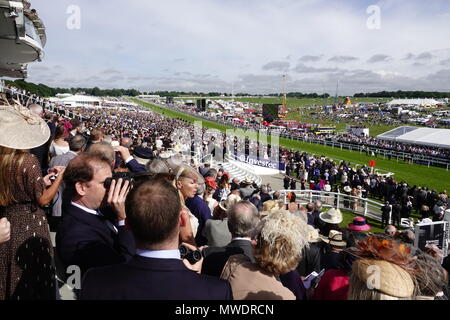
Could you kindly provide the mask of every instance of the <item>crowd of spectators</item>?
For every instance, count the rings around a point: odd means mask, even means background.
[[[364,166],[356,169],[344,161],[339,163],[323,157],[313,156],[296,151],[281,149],[281,156],[287,160],[286,175],[283,181],[285,190],[305,190],[328,191],[341,193],[355,197],[379,199],[389,206],[385,209],[384,217],[391,217],[399,227],[401,218],[411,219],[412,212],[420,215],[422,219],[432,217],[432,221],[442,221],[445,212],[450,206],[450,199],[446,190],[439,191],[423,186],[410,185],[404,181],[398,181],[391,177],[380,175],[372,172],[371,168]],[[344,207],[357,211],[358,207],[358,200],[352,201],[344,200]]]
[[[0,156],[0,298],[17,300],[30,299],[58,299],[58,287],[67,280],[68,266],[78,266],[82,277],[81,286],[75,288],[76,297],[81,300],[112,299],[255,300],[356,299],[444,299],[447,295],[449,260],[437,249],[432,247],[426,252],[414,249],[403,232],[384,234],[369,234],[370,228],[362,217],[356,217],[350,225],[343,225],[342,212],[333,208],[324,211],[320,201],[302,206],[295,201],[285,204],[269,185],[259,186],[247,178],[240,181],[229,176],[227,172],[182,155],[183,142],[170,139],[174,127],[195,130],[184,121],[166,118],[150,112],[76,109],[82,121],[45,115],[39,104],[24,108],[3,96],[5,106],[0,108]],[[282,157],[286,158],[291,172],[305,181],[326,182],[332,187],[362,188],[387,200],[406,199],[416,206],[432,205],[437,199],[449,201],[446,193],[436,194],[370,175],[365,167],[355,171],[344,163],[336,164],[329,160],[281,149]],[[380,285],[368,288],[366,268],[372,264],[380,268]],[[53,244],[48,227],[57,234]],[[381,183],[372,189],[372,179]],[[203,148],[208,151],[207,140]]]
[[[229,125],[236,126],[244,129],[265,130],[269,133],[274,133],[295,138],[300,138],[307,141],[316,140],[323,140],[332,141],[336,143],[345,143],[352,144],[364,147],[372,156],[378,156],[378,153],[385,152],[388,157],[392,157],[390,151],[409,153],[412,155],[417,154],[421,154],[446,159],[450,159],[450,150],[442,148],[409,144],[383,140],[372,137],[366,137],[348,133],[340,133],[325,135],[318,135],[307,130],[299,130],[296,128],[273,128],[262,126],[261,123],[251,121],[244,123],[237,123],[228,117],[207,114],[202,116],[214,121],[219,121]],[[401,121],[391,121],[386,122],[386,119],[391,119],[384,114],[380,114],[377,110],[371,117],[366,118],[367,124],[380,123],[386,123],[390,125],[400,125]],[[327,118],[317,118],[316,121],[329,121],[338,124],[340,120],[332,118],[331,120]],[[197,113],[191,108],[181,106],[177,107],[184,112]],[[357,122],[355,124],[362,125],[365,123]]]

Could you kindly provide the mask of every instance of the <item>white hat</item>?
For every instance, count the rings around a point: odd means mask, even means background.
[[[351,187],[347,185],[348,186],[346,186],[342,189],[346,192],[351,192]]]
[[[42,145],[47,142],[50,137],[50,130],[45,121],[38,116],[32,113],[29,109],[19,105],[14,105],[12,106],[0,106],[0,146],[2,146],[14,149],[31,149]]]
[[[338,209],[332,208],[327,211],[319,214],[319,218],[323,221],[327,223],[334,224],[338,224],[342,222],[343,221],[343,217],[341,211]]]
[[[252,184],[253,182],[253,180],[248,176],[246,176],[244,180],[243,179],[242,183],[247,184]]]
[[[224,200],[220,201],[219,206],[222,210],[226,211],[232,206],[243,199],[238,195],[230,194],[226,200]]]

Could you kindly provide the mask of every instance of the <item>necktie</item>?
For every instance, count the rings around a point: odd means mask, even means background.
[[[104,221],[108,227],[110,229],[115,233],[117,234],[118,232],[117,228],[116,228],[112,222],[99,211],[97,211],[100,218],[100,219]]]

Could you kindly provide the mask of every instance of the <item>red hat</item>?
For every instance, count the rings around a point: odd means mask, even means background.
[[[217,184],[213,177],[206,177],[205,180],[206,185],[209,186],[214,189],[217,189]]]

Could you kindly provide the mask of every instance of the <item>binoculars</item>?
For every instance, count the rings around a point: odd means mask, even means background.
[[[191,250],[187,247],[181,244],[179,248],[181,259],[186,259],[188,260],[190,264],[194,264],[201,260],[203,258],[203,254],[202,251],[198,250]]]

